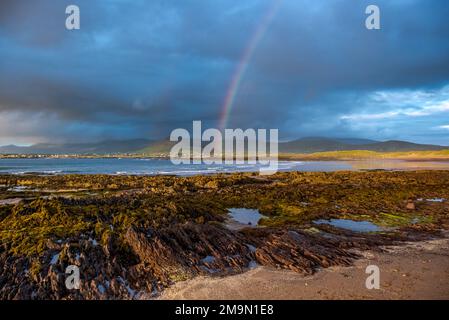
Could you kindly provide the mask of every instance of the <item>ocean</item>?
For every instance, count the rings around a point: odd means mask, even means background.
[[[168,159],[97,158],[93,159],[65,158],[34,158],[32,159],[0,159],[0,173],[17,174],[102,174],[125,175],[176,175],[185,176],[203,174],[242,172],[259,172],[260,165],[238,164],[228,165],[213,165],[199,164],[175,165]],[[449,169],[449,162],[443,162],[387,160],[374,160],[370,161],[279,161],[279,171],[308,171],[312,172],[321,171],[328,172],[346,170],[358,170],[373,169],[396,170],[435,169]]]

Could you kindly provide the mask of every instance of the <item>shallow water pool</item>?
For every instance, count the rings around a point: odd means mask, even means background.
[[[258,226],[260,220],[265,217],[256,209],[238,208],[228,208],[230,218],[228,220],[226,224],[227,227],[234,230],[237,230],[248,227],[254,227]]]
[[[371,222],[367,221],[358,221],[347,219],[332,219],[328,220],[320,219],[313,222],[316,224],[327,224],[339,228],[350,230],[356,232],[376,232],[383,231],[383,229],[375,224]]]

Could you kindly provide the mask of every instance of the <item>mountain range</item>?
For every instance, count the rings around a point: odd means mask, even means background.
[[[449,149],[448,146],[431,145],[425,144],[420,144],[397,140],[381,141],[362,139],[337,139],[317,137],[309,137],[287,142],[280,143],[279,148],[279,153],[310,153],[332,151],[364,150],[380,152],[395,152],[418,151],[433,151]]]
[[[42,143],[29,146],[22,146],[10,145],[0,147],[0,154],[50,154],[54,155],[63,154],[112,154],[135,153],[149,155],[168,155],[171,148],[175,143],[167,140],[132,139],[134,140],[110,140],[94,143],[58,144]],[[397,140],[381,141],[353,138],[343,138],[308,137],[279,143],[279,153],[300,153],[304,154],[319,152],[353,150],[364,150],[382,152],[433,151],[449,149],[449,146],[445,146],[424,144],[420,144]]]
[[[144,148],[154,142],[146,139],[134,139],[132,140],[110,140],[92,143],[59,144],[43,143],[36,144],[29,146],[23,146],[9,145],[0,147],[0,154],[108,154],[131,153]]]

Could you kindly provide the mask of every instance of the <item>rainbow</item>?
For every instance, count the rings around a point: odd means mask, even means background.
[[[250,40],[244,51],[241,59],[237,66],[230,83],[221,111],[219,121],[219,127],[222,131],[225,129],[231,112],[233,107],[236,96],[239,90],[240,85],[258,45],[271,24],[283,0],[274,0],[268,11],[264,16]]]

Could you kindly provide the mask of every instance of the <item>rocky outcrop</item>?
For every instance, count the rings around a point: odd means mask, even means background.
[[[187,223],[182,225],[174,226],[157,231],[151,230],[138,230],[131,228],[127,231],[126,240],[133,251],[163,285],[170,284],[170,280],[173,276],[183,278],[189,277],[200,274],[239,272],[246,268],[253,259],[253,254],[245,243],[247,241],[242,235],[212,224],[205,224],[199,225]]]
[[[364,250],[381,250],[381,246],[439,236],[439,229],[449,229],[448,203],[449,191],[447,181],[449,174],[445,172],[401,173],[393,172],[343,173],[284,173],[262,178],[248,174],[241,174],[179,178],[174,177],[70,176],[38,177],[0,176],[0,183],[8,186],[25,185],[39,189],[81,188],[103,192],[72,197],[39,197],[48,194],[30,190],[29,198],[19,203],[0,206],[0,299],[134,299],[149,298],[176,282],[200,275],[223,276],[242,272],[256,265],[290,270],[304,274],[311,274],[322,268],[339,265],[348,266]],[[261,227],[248,228],[237,231],[227,229],[224,225],[227,209],[234,207],[258,208],[267,218],[260,222]],[[376,221],[382,222],[385,231],[374,233],[353,232],[324,224],[313,224],[314,220],[333,218]],[[80,289],[68,289],[65,284],[67,266],[78,266],[80,273]],[[5,199],[16,197],[14,192],[2,191]],[[427,201],[422,199],[438,199],[438,201]]]
[[[82,239],[67,239],[62,243],[49,242],[44,255],[40,258],[20,257],[12,256],[3,251],[0,255],[0,263],[3,267],[0,272],[0,299],[132,299],[149,298],[177,281],[188,279],[198,275],[221,276],[243,272],[255,264],[277,268],[286,269],[305,274],[311,274],[319,269],[338,265],[347,266],[360,255],[353,249],[375,248],[380,245],[397,243],[398,237],[353,233],[326,226],[319,226],[327,231],[311,232],[307,229],[294,229],[284,230],[273,228],[248,229],[236,232],[215,224],[205,224],[183,223],[158,230],[130,227],[126,233],[124,242],[128,247],[120,248],[112,238],[102,245],[85,235]],[[70,264],[80,268],[80,290],[70,290],[65,287],[66,269]]]

